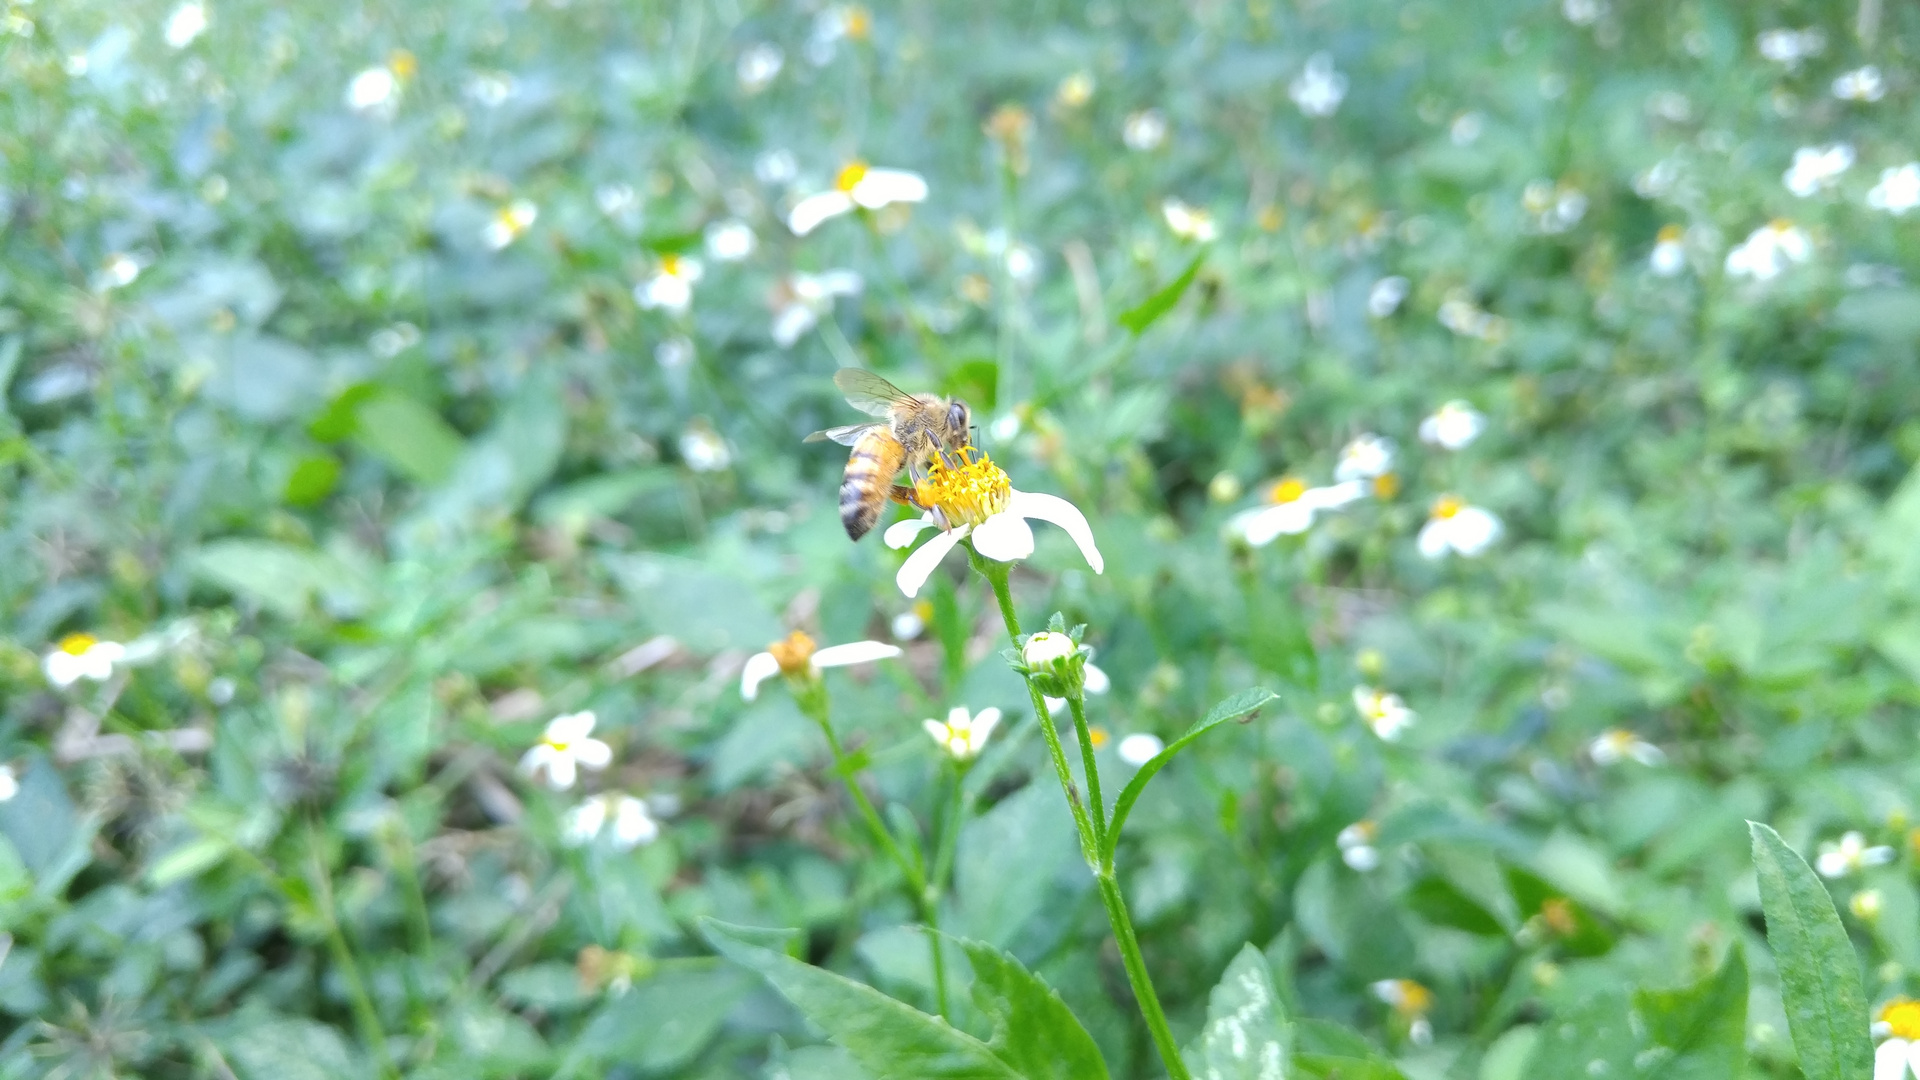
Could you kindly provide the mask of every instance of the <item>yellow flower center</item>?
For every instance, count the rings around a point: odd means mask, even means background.
[[[958,454],[959,466],[952,466],[938,457],[929,468],[928,475],[915,485],[915,502],[924,509],[934,512],[948,529],[964,525],[977,526],[992,516],[1005,510],[1012,494],[1010,479],[987,455],[967,446]]]
[[[90,635],[82,633],[76,633],[65,636],[59,643],[58,647],[60,651],[76,656],[83,655],[98,643],[97,639]]]
[[[1456,516],[1465,506],[1464,502],[1456,497],[1449,495],[1436,500],[1431,512],[1433,519],[1447,520]]]
[[[662,256],[661,261],[661,271],[664,275],[676,277],[680,276],[683,270],[682,260],[677,254],[669,253]]]
[[[1383,500],[1392,498],[1396,496],[1401,485],[1397,473],[1387,472],[1373,478],[1371,486],[1375,497]]]
[[[1103,748],[1110,740],[1110,735],[1106,729],[1097,725],[1089,727],[1089,741],[1092,747],[1097,750]]]
[[[1541,918],[1555,934],[1564,937],[1571,937],[1578,927],[1574,908],[1570,900],[1560,897],[1553,897],[1542,902],[1541,911]]]
[[[1370,844],[1378,837],[1378,827],[1376,823],[1370,820],[1362,820],[1351,825],[1352,833],[1358,843]]]
[[[865,40],[870,35],[872,23],[870,12],[865,8],[857,5],[847,8],[845,15],[845,31],[847,36],[856,40]]]
[[[1769,224],[1769,229],[1777,235],[1783,235],[1793,230],[1794,226],[1790,220],[1783,218],[1778,218],[1772,220]]]
[[[418,61],[414,54],[407,50],[401,49],[393,52],[390,56],[388,62],[388,68],[395,78],[403,82],[411,80],[418,70]]]
[[[1660,229],[1656,240],[1661,243],[1675,243],[1681,240],[1683,233],[1682,227],[1676,224],[1668,224]]]
[[[868,165],[864,161],[855,160],[843,166],[836,176],[835,186],[839,191],[849,193],[863,180],[868,171]]]
[[[1910,1040],[1920,1040],[1920,1001],[1902,997],[1895,999],[1880,1009],[1878,1019],[1888,1025],[1893,1036]]]
[[[1398,981],[1398,999],[1394,1006],[1396,1010],[1407,1016],[1422,1016],[1430,1010],[1433,1003],[1433,997],[1430,990],[1414,980],[1402,979]]]
[[[1298,479],[1289,477],[1277,482],[1272,488],[1269,494],[1269,500],[1275,504],[1291,503],[1301,498],[1307,489],[1306,483]]]
[[[810,669],[811,657],[816,650],[816,644],[813,639],[803,632],[795,629],[787,638],[768,647],[768,651],[775,659],[784,675],[792,676],[801,675]]]

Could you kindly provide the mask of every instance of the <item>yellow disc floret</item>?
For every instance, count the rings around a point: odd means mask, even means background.
[[[66,635],[58,644],[59,650],[73,656],[80,656],[85,654],[99,642],[92,635],[80,633]]]
[[[1434,519],[1441,520],[1451,519],[1459,513],[1465,506],[1464,502],[1455,496],[1443,496],[1434,503],[1430,514]]]
[[[1005,510],[1011,499],[1012,490],[1009,478],[987,455],[966,446],[956,457],[957,465],[938,457],[930,466],[927,476],[916,483],[914,499],[922,508],[933,512],[944,527],[949,529],[964,525],[977,526],[992,516]]]
[[[788,676],[801,675],[809,670],[812,656],[816,650],[816,644],[813,639],[802,631],[795,630],[787,638],[768,647],[768,651],[774,658],[783,673]]]
[[[1879,1010],[1878,1019],[1889,1027],[1891,1036],[1911,1040],[1920,1040],[1920,1001],[1902,997],[1890,1001]]]
[[[843,166],[836,176],[835,187],[842,192],[851,193],[854,189],[865,177],[868,171],[868,166],[864,161],[855,160]]]
[[[1301,498],[1307,489],[1305,483],[1299,479],[1288,477],[1274,484],[1269,493],[1269,501],[1277,505],[1294,502]]]

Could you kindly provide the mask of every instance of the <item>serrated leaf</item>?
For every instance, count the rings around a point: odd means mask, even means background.
[[[1291,1029],[1264,954],[1248,943],[1234,959],[1210,994],[1206,1026],[1185,1055],[1196,1076],[1211,1080],[1285,1080],[1292,1055]]]
[[[1279,700],[1279,695],[1262,688],[1252,688],[1220,702],[1203,718],[1138,770],[1116,799],[1105,843],[1100,855],[1101,865],[1110,865],[1120,837],[1122,826],[1150,780],[1178,753],[1208,731],[1226,722],[1248,716],[1269,703]]]
[[[1138,336],[1175,306],[1195,279],[1206,257],[1204,252],[1196,255],[1178,277],[1152,294],[1138,306],[1123,313],[1119,318],[1120,324],[1131,333]]]
[[[1768,825],[1748,822],[1769,946],[1775,955],[1785,1011],[1801,1069],[1808,1080],[1855,1080],[1872,1074],[1873,1060],[1867,1005],[1860,980],[1859,963],[1827,889],[1811,869]]]
[[[1103,1080],[1110,1074],[1092,1037],[1051,987],[1026,969],[1010,955],[982,942],[951,938],[965,951],[974,973],[973,1001],[994,1023],[994,1035],[987,1045],[1004,1061],[1029,1080]]]

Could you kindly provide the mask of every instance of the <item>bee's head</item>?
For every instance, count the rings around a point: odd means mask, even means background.
[[[962,400],[954,399],[949,402],[946,419],[948,427],[946,441],[951,445],[956,447],[970,444],[971,415],[969,407]]]

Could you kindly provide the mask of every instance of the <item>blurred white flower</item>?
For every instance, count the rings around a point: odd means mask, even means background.
[[[1432,414],[1422,420],[1417,433],[1422,441],[1449,450],[1461,450],[1476,440],[1485,428],[1485,417],[1466,402],[1457,399],[1447,401]]]
[[[1354,871],[1369,872],[1380,866],[1381,856],[1377,848],[1373,846],[1378,834],[1378,826],[1370,820],[1361,820],[1343,828],[1336,838],[1336,843],[1344,863]]]
[[[1763,32],[1757,37],[1758,50],[1763,57],[1786,67],[1790,70],[1797,69],[1803,61],[1824,51],[1826,38],[1821,30],[1812,27],[1802,30],[1776,29]]]
[[[1160,148],[1166,141],[1169,131],[1169,126],[1164,114],[1158,109],[1150,108],[1131,113],[1125,119],[1122,130],[1123,142],[1129,149],[1140,152],[1148,152]]]
[[[896,203],[915,203],[924,201],[928,194],[928,185],[923,177],[911,171],[870,167],[859,160],[841,167],[831,190],[805,197],[795,204],[788,217],[788,225],[795,235],[805,236],[827,220],[849,213],[858,208],[874,210]]]
[[[1095,82],[1092,74],[1083,70],[1070,74],[1062,79],[1056,89],[1055,100],[1064,109],[1077,109],[1085,105],[1091,98],[1095,88]]]
[[[1438,322],[1460,336],[1491,342],[1503,341],[1508,332],[1508,321],[1483,310],[1463,290],[1454,290],[1443,302],[1437,313]]]
[[[1009,278],[1017,284],[1024,285],[1030,283],[1037,275],[1040,267],[1038,254],[1030,245],[1017,242],[1008,246],[1003,256],[1003,262]]]
[[[590,737],[596,723],[596,716],[591,710],[557,717],[547,725],[541,741],[525,753],[519,764],[521,771],[532,777],[546,772],[548,785],[555,790],[567,790],[576,783],[579,768],[602,770],[612,761],[612,750],[605,742]]]
[[[127,648],[120,643],[97,639],[89,634],[71,634],[64,637],[43,659],[43,671],[50,684],[63,689],[83,678],[103,683],[113,675],[114,666],[126,658]]]
[[[1908,1080],[1908,1076],[1920,1077],[1920,1002],[1904,997],[1896,997],[1882,1006],[1875,1012],[1870,1031],[1874,1038],[1883,1040],[1875,1050],[1873,1080]]]
[[[696,354],[695,347],[691,339],[683,335],[677,335],[664,340],[655,348],[654,357],[658,366],[669,372],[676,372],[684,369],[694,361]]]
[[[1203,209],[1193,207],[1176,198],[1168,198],[1162,202],[1162,214],[1170,230],[1181,239],[1204,243],[1217,239],[1217,228],[1209,212]]]
[[[1607,10],[1607,5],[1600,0],[1562,0],[1561,8],[1564,17],[1571,23],[1577,26],[1587,26],[1596,22]]]
[[[1746,241],[1729,251],[1725,261],[1726,272],[1733,277],[1750,277],[1757,281],[1769,281],[1793,265],[1807,261],[1812,255],[1811,243],[1805,232],[1785,219],[1777,219],[1751,233]]]
[[[1842,143],[1823,148],[1803,147],[1795,151],[1791,166],[1783,175],[1783,183],[1792,194],[1804,198],[1833,186],[1841,175],[1850,169],[1855,159],[1855,152],[1850,145]]]
[[[1559,184],[1537,179],[1526,186],[1522,195],[1522,208],[1529,216],[1529,228],[1540,233],[1553,234],[1565,232],[1583,218],[1588,206],[1588,199],[1580,190],[1564,183]]]
[[[20,787],[16,770],[12,764],[0,764],[0,803],[9,802],[18,795]]]
[[[1920,162],[1911,162],[1901,166],[1883,170],[1879,181],[1867,194],[1867,203],[1870,207],[1898,215],[1902,215],[1920,205]]]
[[[771,330],[772,339],[781,348],[790,348],[832,310],[836,297],[859,295],[863,289],[863,280],[857,272],[846,268],[817,274],[794,273],[775,294],[775,306]]]
[[[611,842],[617,850],[625,851],[654,842],[660,835],[660,827],[643,800],[626,794],[606,793],[585,800],[566,814],[562,824],[564,841],[570,846],[582,846],[595,840],[611,825]]]
[[[1415,723],[1417,716],[1398,695],[1365,685],[1358,685],[1352,691],[1353,702],[1364,721],[1377,737],[1388,742],[1397,741],[1408,727]]]
[[[1451,551],[1466,557],[1476,557],[1495,541],[1501,533],[1501,522],[1487,510],[1468,505],[1456,497],[1447,494],[1435,501],[1429,519],[1418,534],[1417,543],[1420,554],[1429,559],[1438,559]]]
[[[609,217],[629,223],[637,223],[640,204],[638,194],[632,186],[624,183],[610,183],[596,187],[594,197],[596,205],[602,213]]]
[[[1385,475],[1391,470],[1396,449],[1393,440],[1366,432],[1343,446],[1334,474],[1335,481],[1369,480]]]
[[[832,61],[837,52],[838,43],[844,39],[864,40],[870,35],[872,22],[871,15],[866,8],[858,5],[837,5],[826,8],[817,15],[805,50],[807,59],[816,66],[824,66]]]
[[[1871,923],[1877,920],[1884,910],[1884,895],[1879,889],[1865,889],[1857,892],[1850,898],[1848,906],[1853,915],[1863,922]]]
[[[1649,258],[1649,267],[1656,276],[1666,277],[1678,275],[1686,268],[1686,254],[1683,240],[1685,232],[1677,225],[1669,224],[1662,227],[1657,236],[1656,242]]]
[[[483,231],[482,240],[489,249],[497,251],[509,246],[525,234],[538,218],[538,206],[528,199],[516,199],[496,212]]]
[[[1832,95],[1837,99],[1871,103],[1881,100],[1885,94],[1885,82],[1880,69],[1873,65],[1868,65],[1842,74],[1834,79],[1831,88]]]
[[[1104,670],[1089,661],[1084,667],[1083,693],[1088,696],[1097,696],[1107,694],[1111,688],[1111,679]],[[1043,696],[1043,702],[1046,706],[1050,716],[1057,716],[1067,705],[1066,699],[1047,696]],[[1066,635],[1053,635],[1060,638]],[[1029,660],[1029,665],[1035,661]]]
[[[1370,988],[1377,999],[1387,1004],[1408,1024],[1408,1039],[1416,1045],[1428,1045],[1432,1039],[1432,1029],[1428,1016],[1433,1004],[1433,993],[1421,984],[1411,979],[1389,979],[1374,982]]]
[[[379,66],[365,69],[355,75],[349,83],[346,93],[346,104],[352,109],[359,112],[382,113],[390,111],[397,98],[401,82],[388,67]]]
[[[512,98],[517,88],[515,80],[511,74],[500,72],[484,72],[471,76],[464,87],[467,98],[483,108],[498,108]]]
[[[164,38],[168,45],[176,49],[185,48],[200,36],[208,27],[208,18],[205,6],[197,0],[189,0],[174,8],[164,25]]]
[[[95,290],[103,292],[129,285],[138,278],[142,268],[140,263],[134,257],[122,252],[116,252],[109,255],[92,279]]]
[[[1137,768],[1143,766],[1164,751],[1166,744],[1158,737],[1149,733],[1134,733],[1121,738],[1116,751],[1122,761]]]
[[[1289,477],[1276,482],[1268,488],[1266,505],[1243,511],[1230,518],[1226,526],[1228,532],[1254,547],[1266,546],[1282,535],[1296,535],[1309,530],[1317,512],[1341,508],[1365,496],[1368,486],[1361,480],[1348,480],[1331,486],[1310,488],[1300,479]]]
[[[706,250],[709,256],[719,262],[733,262],[743,260],[751,255],[757,248],[757,238],[751,227],[743,221],[731,219],[710,224],[705,231],[704,237]]]
[[[932,602],[921,600],[913,604],[909,609],[894,616],[890,624],[891,633],[898,640],[908,641],[916,639],[924,633],[933,614]]]
[[[825,669],[900,657],[904,652],[897,646],[877,641],[865,640],[818,649],[811,637],[797,630],[764,651],[749,657],[742,669],[740,690],[743,700],[755,701],[760,686],[767,679],[779,674],[793,677],[816,678]]]
[[[1814,866],[1821,875],[1830,879],[1849,876],[1867,868],[1883,865],[1895,859],[1894,849],[1884,845],[1868,846],[1863,835],[1857,831],[1847,831],[1837,843],[1827,842],[1821,844]]]
[[[1679,165],[1673,159],[1663,159],[1635,176],[1634,189],[1637,194],[1646,199],[1655,199],[1671,193],[1680,175]]]
[[[1289,95],[1302,113],[1310,117],[1324,117],[1332,115],[1338,108],[1347,92],[1348,78],[1336,70],[1330,54],[1319,51],[1309,58],[1302,72],[1289,84]]]
[[[1598,766],[1611,766],[1629,760],[1648,766],[1658,766],[1666,760],[1665,754],[1656,746],[1640,738],[1636,733],[1623,729],[1611,729],[1597,737],[1589,744],[1589,756]]]
[[[1485,116],[1478,112],[1465,112],[1456,117],[1449,127],[1449,139],[1454,145],[1462,147],[1469,146],[1476,142],[1485,130]]]
[[[759,93],[767,88],[778,75],[784,66],[784,55],[778,47],[770,43],[762,42],[748,48],[742,52],[736,65],[736,76],[741,90],[750,95]]]
[[[789,183],[796,178],[798,170],[797,162],[791,152],[781,149],[763,151],[754,159],[754,173],[757,180],[769,186],[777,186]]]
[[[688,467],[697,472],[716,472],[726,470],[731,464],[731,450],[723,437],[704,421],[696,419],[679,438],[678,447],[682,459]]]
[[[651,310],[660,309],[676,314],[684,313],[691,304],[694,283],[702,277],[704,268],[698,260],[673,253],[661,255],[657,271],[652,277],[636,286],[633,294],[640,307]]]
[[[1375,282],[1369,291],[1367,302],[1368,313],[1373,318],[1382,319],[1392,315],[1410,294],[1410,282],[1407,278],[1395,275],[1382,278]]]
[[[923,720],[923,726],[930,736],[957,761],[970,761],[981,752],[1002,716],[1001,709],[990,707],[970,716],[968,708],[952,707],[945,722],[930,718]]]

